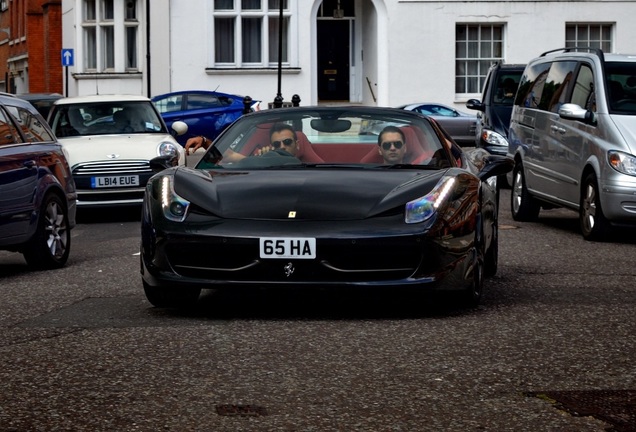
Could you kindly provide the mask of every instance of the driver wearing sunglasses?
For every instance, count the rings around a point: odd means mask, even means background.
[[[402,130],[395,126],[387,126],[382,130],[378,136],[378,149],[379,153],[383,158],[385,164],[402,164],[406,153],[406,143],[405,136]]]

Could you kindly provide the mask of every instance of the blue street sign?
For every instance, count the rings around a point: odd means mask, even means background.
[[[62,49],[61,54],[62,66],[73,66],[74,64],[74,56],[73,49]]]

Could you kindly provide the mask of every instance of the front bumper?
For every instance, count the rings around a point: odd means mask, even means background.
[[[401,215],[356,222],[262,221],[219,221],[197,225],[183,223],[179,232],[154,225],[145,211],[142,224],[141,272],[145,282],[151,286],[213,288],[277,286],[363,286],[414,286],[448,290],[464,290],[472,281],[472,270],[475,253],[474,230],[463,230],[441,232],[435,226],[426,231],[416,225],[404,225]],[[316,237],[316,259],[260,259],[259,240],[260,235],[270,237]],[[180,226],[172,223],[169,227]]]

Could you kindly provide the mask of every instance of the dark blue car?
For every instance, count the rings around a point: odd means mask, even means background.
[[[75,186],[64,150],[44,119],[29,102],[7,95],[0,95],[0,249],[22,253],[30,266],[41,269],[63,267],[69,256],[71,241],[71,229],[75,226],[76,203],[77,196]]]
[[[156,96],[151,99],[162,116],[169,129],[174,121],[184,121],[188,126],[188,133],[176,138],[180,144],[184,145],[189,138],[202,135],[213,140],[228,126],[244,113],[244,97],[242,96],[211,91],[199,90],[190,90],[174,92]]]

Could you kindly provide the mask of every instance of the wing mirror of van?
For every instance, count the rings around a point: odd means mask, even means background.
[[[569,104],[564,104],[560,107],[558,112],[560,117],[564,119],[571,120],[576,120],[581,121],[587,124],[596,124],[596,119],[595,114],[591,111],[585,109],[576,104],[568,103]]]
[[[485,107],[483,103],[477,99],[469,99],[466,103],[466,108],[474,110],[482,111],[483,112],[485,111]]]

